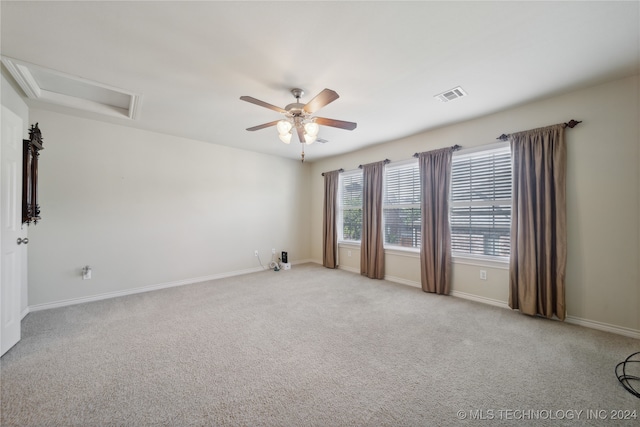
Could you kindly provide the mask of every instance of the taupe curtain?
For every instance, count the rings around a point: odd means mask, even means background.
[[[363,165],[363,214],[361,244],[361,274],[373,279],[384,279],[384,255],[382,221],[382,207],[383,187],[384,161]]]
[[[450,288],[451,254],[451,237],[449,219],[449,187],[451,172],[451,161],[453,148],[446,148],[418,154],[421,188],[421,203],[422,225],[420,258],[421,262],[421,283],[423,291],[432,293],[449,294]]]
[[[511,308],[518,309],[523,313],[531,315],[542,315],[550,319],[554,314],[563,321],[565,317],[565,278],[567,245],[566,238],[566,200],[565,187],[566,165],[566,151],[563,125],[556,125],[509,135],[513,159],[513,176],[509,304]]]
[[[328,268],[337,268],[337,239],[336,216],[336,210],[339,176],[340,171],[324,172],[324,195],[323,218],[323,265]]]

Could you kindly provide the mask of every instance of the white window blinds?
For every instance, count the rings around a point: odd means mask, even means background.
[[[452,250],[455,254],[465,254],[498,257],[508,257],[510,252],[510,227],[511,211],[512,165],[509,145],[498,148],[485,150],[467,154],[454,155],[452,161],[450,224],[451,224]]]
[[[361,240],[362,224],[363,176],[362,170],[340,173],[339,190],[338,238],[340,241],[354,241],[358,242]]]
[[[384,235],[386,245],[416,248],[420,247],[421,234],[420,185],[419,168],[417,160],[385,165],[385,187],[383,203]]]

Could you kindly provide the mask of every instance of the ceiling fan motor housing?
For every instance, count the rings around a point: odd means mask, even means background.
[[[305,105],[305,104],[300,103],[296,102],[297,103],[293,103],[289,104],[284,108],[288,113],[289,114],[293,116],[299,116],[304,115],[303,109]]]

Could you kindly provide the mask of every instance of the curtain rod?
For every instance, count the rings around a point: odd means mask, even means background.
[[[386,159],[382,162],[385,164],[391,163],[390,162],[390,160],[388,159]],[[363,166],[362,164],[357,167],[360,169],[362,169],[364,165]],[[374,162],[372,163],[376,163],[378,162]]]
[[[574,127],[578,124],[583,122],[581,121],[577,121],[573,119],[572,118],[569,122],[565,123],[563,123],[563,127],[575,128]],[[508,140],[509,136],[510,135],[504,134],[503,134],[496,138],[496,139],[504,141]]]
[[[463,147],[457,144],[453,146],[450,148],[454,151],[460,150]],[[419,157],[419,154],[421,153],[414,153],[413,157]]]
[[[344,169],[341,168],[336,171],[340,172],[344,172]],[[324,174],[329,172],[322,172],[321,175],[324,176],[326,175]]]

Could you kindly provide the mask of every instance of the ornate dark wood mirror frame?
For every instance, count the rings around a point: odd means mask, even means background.
[[[32,221],[34,225],[41,219],[40,214],[40,207],[38,203],[38,164],[39,152],[43,149],[41,132],[37,123],[29,128],[29,140],[23,140],[23,165],[22,222],[29,225]]]

